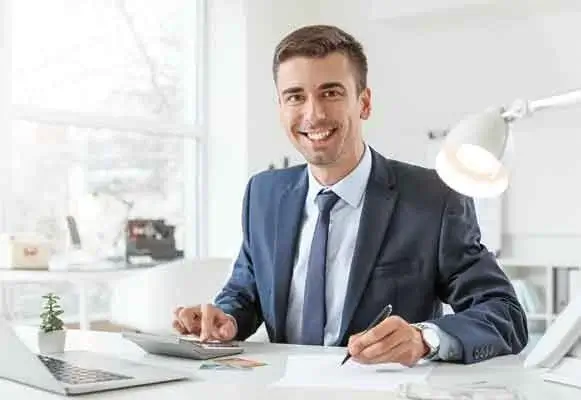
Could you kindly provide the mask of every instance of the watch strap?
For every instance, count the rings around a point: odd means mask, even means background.
[[[424,337],[423,332],[428,329],[432,330],[433,332],[437,334],[437,332],[432,328],[428,325],[423,323],[415,323],[411,325],[413,326],[419,330],[422,336],[422,339],[424,343],[428,346],[429,350],[428,354],[423,357],[426,360],[433,360],[437,358],[438,356],[439,350],[439,346],[434,346],[430,343],[424,339]]]

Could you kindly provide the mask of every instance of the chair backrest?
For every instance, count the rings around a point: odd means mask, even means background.
[[[173,309],[178,306],[188,306],[212,302],[229,277],[232,269],[232,260],[225,258],[207,258],[203,259],[180,260],[138,271],[134,275],[112,284],[111,311],[111,322],[130,328],[152,332],[172,332]]]

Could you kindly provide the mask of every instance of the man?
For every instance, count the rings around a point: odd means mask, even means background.
[[[333,26],[308,26],[292,32],[276,47],[273,66],[282,123],[290,140],[307,161],[307,165],[260,173],[250,179],[245,193],[243,209],[243,242],[230,279],[215,300],[215,304],[175,309],[174,327],[180,332],[200,334],[202,339],[245,340],[264,322],[271,341],[305,344],[347,346],[354,360],[365,363],[394,362],[412,366],[422,358],[472,363],[499,355],[520,352],[527,343],[528,335],[525,315],[510,283],[491,254],[480,242],[480,233],[472,200],[451,190],[440,181],[434,171],[384,158],[362,140],[362,124],[371,114],[371,93],[366,81],[367,63],[362,47],[352,36]],[[394,313],[366,332],[368,325],[390,303]],[[442,302],[450,304],[456,313],[442,316]]]

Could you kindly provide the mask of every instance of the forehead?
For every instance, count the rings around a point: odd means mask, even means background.
[[[346,88],[355,88],[355,80],[354,71],[348,58],[344,54],[338,53],[333,53],[323,58],[315,58],[300,56],[294,57],[287,60],[280,64],[277,76],[278,90],[282,91],[290,87],[300,87],[306,90],[320,86],[320,85],[330,81],[342,83]]]

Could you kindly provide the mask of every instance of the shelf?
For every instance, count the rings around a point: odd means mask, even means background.
[[[499,257],[498,262],[514,285],[515,291],[526,313],[527,320],[532,331],[544,332],[550,326],[558,316],[557,310],[563,310],[571,300],[581,292],[581,258],[575,260],[576,256],[559,258],[554,256],[541,258],[537,257]]]
[[[530,313],[532,314],[526,314],[527,319],[532,320],[549,320],[554,318],[554,316],[550,314],[546,314],[540,313],[541,314],[534,313]]]
[[[539,258],[532,259],[513,257],[499,257],[498,260],[499,264],[503,267],[511,267],[513,268],[517,267],[528,268],[581,268],[581,259],[537,259]]]

